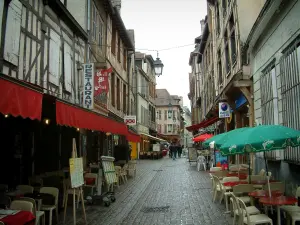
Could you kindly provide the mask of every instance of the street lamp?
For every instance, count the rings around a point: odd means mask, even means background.
[[[157,57],[155,61],[154,60],[154,65],[155,75],[159,77],[161,75],[162,75],[163,68],[164,66],[159,57],[158,56],[158,51],[157,53]]]

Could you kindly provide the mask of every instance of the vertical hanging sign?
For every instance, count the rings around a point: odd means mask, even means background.
[[[94,93],[94,84],[93,80],[94,74],[94,64],[92,63],[88,63],[90,64],[83,64],[84,83],[83,98],[83,107],[89,109],[93,109],[94,103],[94,97],[93,99]]]
[[[103,107],[107,108],[108,95],[109,91],[109,76],[112,72],[112,68],[108,68],[110,69],[97,69],[96,72],[94,80],[94,95],[95,103],[98,104]]]

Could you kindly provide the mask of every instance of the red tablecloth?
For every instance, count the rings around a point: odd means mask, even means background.
[[[259,199],[260,202],[265,205],[279,206],[282,205],[292,205],[298,202],[298,200],[294,197],[281,196],[279,197],[264,197]]]
[[[239,179],[243,180],[247,179],[247,177],[248,175],[243,173],[237,174],[239,173],[232,173],[225,175],[228,177],[239,177]]]
[[[265,190],[256,190],[258,191],[249,192],[248,195],[255,198],[268,197],[269,197],[269,191]],[[277,190],[275,190],[271,191],[272,198],[273,197],[278,197],[282,195],[283,193],[281,191]]]
[[[235,181],[233,182],[227,182],[223,183],[224,186],[231,187],[241,184],[248,184],[248,182],[244,181]]]
[[[35,218],[34,216],[31,212],[25,211],[20,211],[20,212],[14,215],[9,215],[1,219],[0,220],[1,221],[6,225],[20,225],[31,224],[32,221],[34,225]]]

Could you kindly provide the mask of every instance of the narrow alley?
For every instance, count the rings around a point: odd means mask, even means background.
[[[211,192],[211,183],[208,172],[197,172],[195,165],[190,166],[186,158],[182,158],[175,161],[167,158],[159,160],[142,160],[138,162],[136,178],[129,179],[127,185],[122,185],[116,191],[116,201],[108,208],[96,205],[88,206],[86,210],[89,225],[123,225],[128,224],[132,225],[136,224],[147,225],[165,225],[172,224],[176,225],[225,224],[231,224],[232,220],[229,215],[224,214],[224,204],[212,203]],[[78,224],[84,224],[83,217],[79,214],[78,218],[81,218]],[[72,225],[71,217],[67,224]],[[77,213],[80,213],[80,208]]]

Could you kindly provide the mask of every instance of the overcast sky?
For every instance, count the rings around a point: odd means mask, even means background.
[[[163,75],[157,78],[157,88],[165,88],[173,95],[183,96],[184,100],[184,105],[191,106],[187,96],[189,89],[189,83],[188,74],[191,70],[188,64],[189,56],[190,52],[194,50],[194,41],[195,37],[200,36],[201,32],[200,20],[206,16],[207,9],[206,0],[122,0],[121,16],[127,29],[135,29],[135,43],[136,51],[152,54],[153,58],[156,59],[156,51],[145,51],[144,49],[153,50],[158,50],[180,46],[189,45],[188,47],[176,48],[169,50],[159,51],[159,56],[164,65]]]

